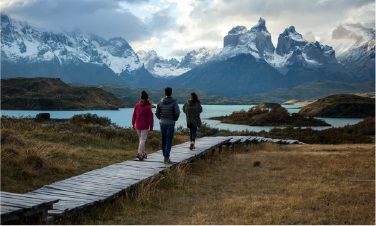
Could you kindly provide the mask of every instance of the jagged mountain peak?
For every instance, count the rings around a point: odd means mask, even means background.
[[[305,40],[301,34],[297,32],[294,26],[291,26],[287,28],[279,35],[278,40],[278,42],[276,50],[277,54],[282,55],[288,54],[289,53],[295,49],[301,47],[305,46],[308,42]]]
[[[302,35],[296,31],[295,27],[291,25],[292,26],[287,27],[281,34],[283,36],[288,36],[293,39],[301,41],[305,41]]]
[[[131,46],[129,44],[124,38],[120,37],[113,37],[108,40],[109,44],[113,45],[119,48],[131,48]]]
[[[257,31],[264,31],[268,32],[266,27],[266,23],[265,19],[264,19],[260,17],[256,25],[255,25],[249,30],[254,32]]]
[[[230,35],[236,35],[241,34],[247,32],[247,28],[244,26],[236,26],[232,28],[228,33]]]

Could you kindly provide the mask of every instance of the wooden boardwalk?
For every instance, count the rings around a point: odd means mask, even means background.
[[[139,161],[135,159],[114,164],[103,168],[90,171],[83,174],[49,184],[31,192],[25,194],[27,197],[40,198],[40,200],[58,200],[48,212],[48,217],[61,217],[65,215],[96,204],[115,198],[128,189],[158,174],[167,168],[171,168],[183,162],[188,162],[217,148],[221,149],[223,145],[233,145],[237,143],[242,143],[246,144],[253,143],[270,142],[282,144],[301,144],[301,142],[294,140],[285,140],[248,136],[224,136],[219,137],[204,137],[196,140],[196,149],[189,151],[189,142],[173,146],[171,152],[171,159],[174,163],[166,166],[163,162],[162,150],[149,154],[147,159],[143,161]],[[4,207],[2,202],[1,207]]]
[[[5,192],[0,192],[1,214],[1,224],[7,222],[9,223],[19,221],[21,217],[27,221],[34,219],[38,219],[36,218],[42,219],[47,217],[48,210],[52,208],[53,204],[54,203],[58,202],[58,199],[44,198],[27,195]]]

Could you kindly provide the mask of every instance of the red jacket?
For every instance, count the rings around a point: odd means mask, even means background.
[[[140,100],[140,101],[136,103],[133,114],[132,119],[132,124],[133,128],[141,130],[146,130],[148,129],[153,130],[153,119],[152,106],[149,101]]]

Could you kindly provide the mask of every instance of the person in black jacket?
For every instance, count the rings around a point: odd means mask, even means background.
[[[191,98],[185,103],[183,107],[183,111],[186,115],[187,127],[189,128],[190,132],[190,139],[191,143],[190,146],[190,150],[194,149],[195,147],[195,141],[197,134],[197,128],[202,126],[201,125],[200,113],[202,113],[202,107],[196,93],[191,93]]]
[[[157,106],[156,112],[156,116],[160,121],[160,126],[162,142],[162,148],[164,159],[164,164],[171,164],[170,155],[173,137],[174,136],[175,122],[179,119],[180,111],[176,99],[171,97],[172,93],[172,88],[168,87],[165,90],[165,97],[161,99]]]

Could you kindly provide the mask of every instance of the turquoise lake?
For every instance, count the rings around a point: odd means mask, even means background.
[[[70,118],[74,115],[78,114],[91,113],[110,118],[112,122],[122,127],[131,127],[131,123],[133,108],[122,108],[118,110],[99,110],[77,111],[44,111],[36,110],[38,111],[24,110],[1,110],[1,115],[17,117],[35,117],[37,113],[46,112],[50,113],[51,118],[60,119],[66,119]],[[261,126],[251,126],[222,123],[216,120],[210,120],[209,117],[228,115],[234,111],[247,110],[255,105],[203,105],[203,112],[201,115],[202,121],[209,125],[211,127],[221,129],[227,129],[231,131],[239,131],[246,130],[258,132],[263,130],[268,131],[275,127]],[[342,126],[355,124],[361,121],[363,119],[353,118],[320,118],[332,125],[332,127],[342,127]],[[295,113],[299,111],[300,107],[299,105],[282,105],[291,113]],[[177,122],[176,127],[180,126],[185,127],[186,125],[184,112],[182,113]],[[155,123],[155,130],[159,130],[158,118],[154,117]],[[330,127],[312,127],[313,129],[320,130],[330,128]],[[183,105],[179,105],[181,110],[182,106]],[[155,112],[155,107],[152,111]]]

